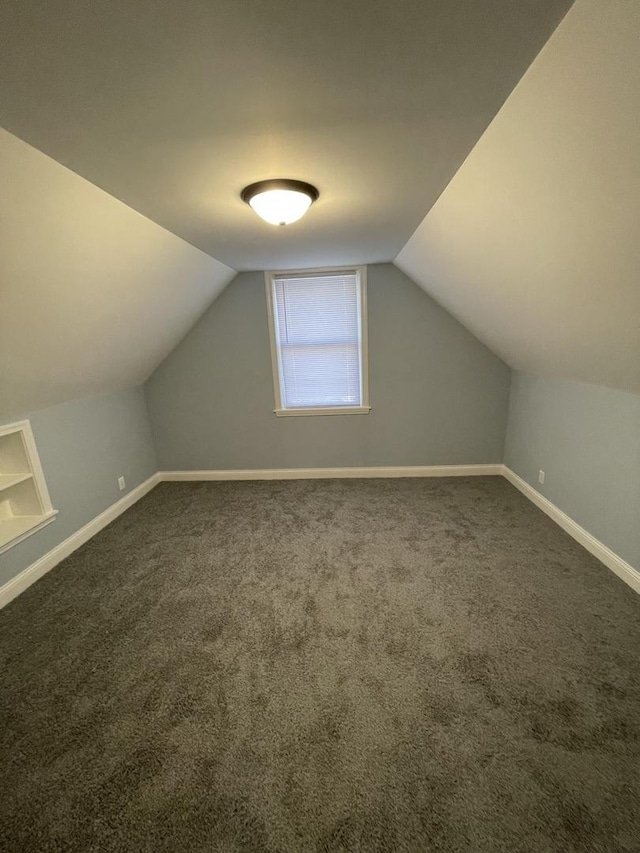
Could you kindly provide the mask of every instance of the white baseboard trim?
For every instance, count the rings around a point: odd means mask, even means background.
[[[178,471],[159,471],[160,481],[220,481],[265,480],[328,479],[341,478],[391,478],[414,477],[437,477],[499,475],[503,474],[503,466],[499,464],[478,464],[474,465],[355,467],[317,468],[208,470]]]
[[[157,472],[86,524],[81,528],[6,583],[0,589],[0,610],[40,578],[90,539],[154,488],[160,481]]]
[[[596,538],[509,468],[503,465],[503,476],[523,494],[581,545],[632,588],[635,592],[640,594],[640,573],[603,543]]]

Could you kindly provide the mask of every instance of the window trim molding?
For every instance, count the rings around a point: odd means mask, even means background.
[[[314,416],[360,414],[368,414],[371,409],[369,402],[368,355],[367,269],[365,265],[349,265],[336,267],[324,267],[304,269],[270,270],[264,272],[266,293],[267,313],[275,403],[274,413],[277,417],[300,416]],[[303,275],[309,277],[333,273],[344,273],[355,272],[358,278],[360,293],[361,384],[362,404],[358,406],[301,407],[287,408],[282,405],[281,382],[281,371],[279,362],[274,315],[273,281],[280,276],[288,276]]]

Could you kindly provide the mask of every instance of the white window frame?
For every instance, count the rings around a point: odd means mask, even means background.
[[[331,267],[269,271],[265,271],[266,298],[275,400],[274,414],[279,417],[329,415],[368,414],[371,408],[369,403],[368,364],[367,298],[366,266],[347,266],[345,267]],[[333,273],[349,273],[355,272],[357,277],[360,297],[360,351],[362,406],[338,406],[285,408],[282,402],[282,375],[279,352],[277,343],[274,289],[274,280],[283,276],[320,276]]]

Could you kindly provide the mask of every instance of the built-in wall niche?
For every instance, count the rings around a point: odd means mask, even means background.
[[[52,508],[51,503],[33,434],[29,421],[23,421],[0,427],[0,554],[55,519],[57,511]]]

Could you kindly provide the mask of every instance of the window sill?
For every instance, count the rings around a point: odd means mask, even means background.
[[[275,409],[274,412],[277,417],[304,416],[348,415],[356,414],[365,415],[370,413],[371,406],[362,406],[348,407],[344,406],[342,407],[326,407]]]

